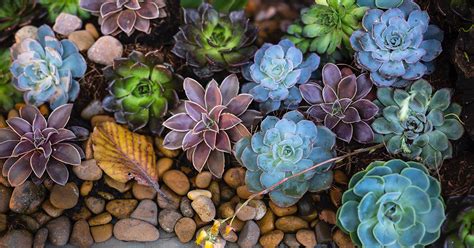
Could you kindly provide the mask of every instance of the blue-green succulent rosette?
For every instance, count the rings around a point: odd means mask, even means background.
[[[425,247],[437,240],[440,235],[440,228],[445,219],[444,202],[440,195],[441,189],[440,184],[434,177],[430,176],[427,170],[422,164],[414,162],[405,162],[401,160],[392,160],[387,162],[379,161],[373,162],[363,171],[356,173],[350,180],[348,190],[342,195],[342,205],[337,212],[337,225],[345,232],[349,234],[352,240],[357,247],[381,248],[386,247]]]
[[[10,68],[10,70],[13,75],[13,85],[24,94],[24,99],[27,104],[38,106],[48,102],[53,109],[76,99],[79,93],[80,87],[77,79],[83,77],[87,69],[87,65],[85,60],[74,43],[66,39],[60,41],[56,38],[52,29],[47,25],[42,25],[37,32],[37,39],[26,38],[19,44],[12,47],[11,52],[14,61]]]
[[[260,106],[260,110],[265,113],[269,113],[277,110],[281,108],[293,110],[297,108],[302,99],[302,97],[298,89],[298,85],[307,83],[311,76],[311,73],[318,68],[320,61],[320,57],[313,53],[303,59],[303,53],[290,41],[286,39],[281,41],[276,45],[266,43],[255,53],[254,63],[243,68],[243,77],[250,82],[242,86],[242,92],[251,94],[254,98],[254,101],[258,102]]]
[[[372,9],[367,11],[363,19],[362,24],[363,28],[353,33],[350,39],[352,47],[355,51],[355,60],[359,67],[369,71],[372,80],[378,87],[403,87],[407,85],[412,81],[419,79],[425,75],[430,74],[434,71],[434,66],[433,61],[442,51],[441,41],[443,40],[443,32],[437,26],[429,24],[430,20],[427,12],[421,10],[417,4],[413,3],[411,4],[403,4],[401,8],[394,8],[384,11],[377,9]]]
[[[304,119],[303,115],[295,110],[287,113],[280,119],[274,116],[267,116],[261,124],[261,130],[250,137],[244,138],[237,142],[234,148],[234,155],[241,164],[247,168],[245,180],[250,192],[259,192],[270,187],[283,179],[334,157],[335,153],[334,149],[336,136],[327,127],[317,126],[312,122]],[[277,187],[269,193],[271,200],[280,207],[286,207],[295,204],[307,191],[315,192],[327,189],[332,185],[333,173],[329,170],[333,163],[328,163],[297,177],[289,180]]]
[[[357,5],[362,7],[377,8],[381,9],[400,8],[402,9],[407,8],[413,8],[413,4],[416,4],[411,0],[357,0]]]

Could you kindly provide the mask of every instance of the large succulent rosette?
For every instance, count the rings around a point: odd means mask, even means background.
[[[3,165],[2,174],[7,177],[10,184],[15,187],[24,183],[31,176],[36,179],[45,179],[47,174],[50,179],[59,184],[64,185],[68,181],[69,173],[66,164],[73,165],[81,165],[81,159],[84,155],[82,150],[79,146],[67,142],[75,139],[76,135],[71,131],[65,128],[70,116],[72,109],[72,104],[67,104],[57,108],[52,112],[47,120],[43,116],[35,106],[27,105],[20,110],[20,116],[11,118],[7,120],[8,128],[4,128],[0,129],[0,159],[7,159]]]
[[[101,27],[101,32],[105,35],[115,35],[123,32],[129,36],[136,30],[149,34],[151,31],[152,26],[151,21],[155,19],[163,18],[167,16],[165,0],[80,0],[80,7],[90,12],[95,15],[99,16],[99,23]]]
[[[242,87],[242,92],[248,93],[254,96],[254,100],[259,103],[262,112],[267,113],[283,108],[290,109],[296,109],[302,99],[301,95],[298,89],[298,85],[307,83],[311,76],[311,73],[316,70],[320,62],[320,57],[315,54],[311,54],[304,59],[301,51],[289,40],[282,40],[276,45],[266,43],[259,49],[255,55],[254,63],[243,68],[243,74],[244,78],[250,81]]]
[[[187,64],[192,67],[195,74],[201,78],[207,78],[212,76],[215,72],[219,72],[225,70],[232,73],[238,73],[241,66],[247,64],[251,59],[258,48],[253,44],[257,37],[257,28],[250,24],[243,11],[233,11],[228,14],[220,13],[209,4],[204,3],[197,10],[193,9],[185,9],[185,23],[174,37],[176,43],[173,49],[173,53],[186,60]]]
[[[175,114],[164,122],[163,125],[171,130],[166,136],[163,143],[165,148],[172,149],[183,149],[187,154],[188,159],[192,162],[195,169],[200,171],[206,166],[213,175],[219,178],[222,177],[225,165],[225,153],[231,153],[232,149],[232,144],[244,137],[250,136],[249,129],[259,117],[259,111],[247,110],[253,98],[250,94],[238,94],[239,86],[237,75],[233,74],[224,79],[220,87],[215,80],[210,81],[205,89],[197,82],[189,77],[184,80],[184,90],[188,98],[178,109]]]
[[[445,219],[443,199],[440,195],[441,191],[440,184],[436,179],[431,176],[423,165],[415,162],[405,162],[401,160],[392,160],[387,162],[379,161],[371,163],[365,170],[357,173],[351,178],[348,190],[343,194],[342,204],[337,213],[337,225],[344,231],[349,234],[356,246],[361,247],[379,248],[386,247],[422,247],[427,246],[437,240],[440,235],[440,228]]]
[[[116,59],[112,66],[106,68],[104,74],[111,80],[108,89],[109,95],[104,98],[103,103],[104,109],[113,113],[117,122],[123,124],[127,124],[131,130],[136,131],[145,128],[155,134],[159,134],[162,130],[161,120],[163,116],[167,114],[168,109],[173,107],[179,101],[175,89],[181,88],[182,81],[182,77],[174,73],[170,65],[164,64],[163,58],[160,54],[152,52],[145,55],[134,50],[127,58]]]
[[[327,128],[323,126],[316,126],[313,122],[304,119],[303,115],[297,111],[290,111],[285,114],[282,119],[272,116],[267,116],[261,124],[261,130],[250,137],[244,137],[234,146],[234,154],[237,159],[247,170],[245,179],[248,190],[256,193],[266,189],[288,177],[334,157],[335,135]],[[329,170],[333,163],[328,163],[316,169],[309,171],[298,177],[288,180],[274,189],[269,193],[270,199],[280,207],[287,207],[296,203],[307,191],[315,192],[327,189],[332,185],[333,173]]]
[[[367,143],[374,141],[374,134],[369,124],[372,122],[379,109],[371,100],[367,98],[372,88],[372,83],[367,73],[357,77],[351,72],[347,75],[343,75],[339,69],[335,64],[327,63],[322,70],[322,86],[316,83],[310,83],[299,86],[303,99],[311,105],[306,112],[318,123],[322,123],[334,132],[338,138],[346,142],[350,142],[353,138],[356,142]]]
[[[372,81],[378,86],[404,87],[410,82],[419,79],[424,75],[432,73],[434,69],[433,61],[442,51],[441,41],[443,40],[443,33],[436,25],[429,25],[429,17],[427,12],[420,10],[420,6],[414,4],[403,5],[403,8],[395,8],[384,11],[377,9],[370,9],[365,15],[362,22],[363,29],[354,32],[350,39],[353,49],[356,51],[355,56],[357,64],[362,68],[369,71]]]

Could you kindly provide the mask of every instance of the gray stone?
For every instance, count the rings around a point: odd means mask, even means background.
[[[93,197],[86,197],[85,200],[85,204],[90,211],[95,214],[99,214],[103,212],[105,208],[105,201],[103,198]]]
[[[16,43],[21,43],[24,39],[28,38],[35,39],[37,38],[37,32],[38,28],[34,26],[30,25],[27,25],[18,30],[15,34],[15,39]]]
[[[41,248],[45,247],[46,242],[48,237],[48,229],[46,228],[40,228],[36,233],[34,237],[33,246],[33,248]]]
[[[102,106],[102,102],[99,100],[95,100],[90,103],[83,109],[81,113],[81,117],[86,120],[90,120],[93,116],[103,114],[104,112],[104,110]]]
[[[133,212],[130,217],[133,218],[142,220],[147,222],[153,225],[157,225],[158,223],[158,209],[157,205],[154,201],[146,199],[141,201],[137,207]]]
[[[173,232],[174,230],[175,225],[180,218],[182,218],[182,215],[175,210],[169,209],[163,209],[159,214],[158,220],[161,227],[165,231],[169,233]]]
[[[71,224],[70,220],[66,217],[62,216],[60,217],[52,220],[46,224],[47,230],[48,228],[49,235],[48,239],[51,244],[57,246],[61,246],[66,245],[69,239],[71,231]]]
[[[73,166],[72,168],[74,173],[81,179],[87,181],[95,181],[101,179],[103,174],[102,170],[97,164],[96,160],[92,159],[83,161],[82,162],[80,166]]]
[[[32,247],[33,242],[33,238],[32,234],[25,230],[12,230],[8,232],[0,239],[0,247],[11,248],[19,248]]]
[[[94,244],[94,240],[91,234],[89,226],[86,220],[79,220],[74,224],[71,235],[70,239],[70,243],[73,245],[80,247],[89,247]]]
[[[181,198],[180,206],[180,210],[183,215],[183,216],[190,217],[192,218],[194,215],[194,211],[191,205],[191,201],[185,196]]]
[[[89,49],[87,53],[90,60],[96,63],[104,65],[112,65],[114,60],[114,59],[122,57],[123,51],[123,46],[120,41],[115,38],[111,36],[103,36],[98,39]]]
[[[113,232],[115,237],[120,240],[127,241],[134,241],[145,242],[154,241],[159,238],[159,233],[158,229],[154,226],[144,221],[135,219],[122,219],[115,224]]]
[[[78,17],[74,15],[67,13],[62,12],[64,13],[59,14],[56,19],[54,24],[53,29],[56,33],[66,36],[73,32],[74,31],[80,29],[82,26],[82,20]]]
[[[253,221],[247,221],[239,235],[238,243],[240,247],[244,247],[242,248],[249,247],[247,248],[253,247],[258,243],[260,235],[260,230],[257,224]]]

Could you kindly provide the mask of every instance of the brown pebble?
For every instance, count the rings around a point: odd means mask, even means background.
[[[316,240],[315,232],[311,230],[307,229],[300,229],[302,230],[298,230],[296,234],[296,238],[300,244],[301,244],[306,247],[315,247],[317,243]]]
[[[79,211],[75,212],[72,217],[72,220],[76,221],[82,219],[87,219],[92,216],[92,214],[89,209],[85,208],[87,207],[82,207]]]
[[[226,171],[223,178],[227,185],[235,189],[240,186],[245,184],[245,174],[246,172],[244,168],[240,167],[235,167],[237,168],[231,168]]]
[[[329,193],[332,204],[336,207],[339,207],[341,205],[342,195],[342,190],[337,187],[332,187]]]
[[[86,197],[84,201],[85,201],[85,204],[90,211],[94,214],[98,214],[104,211],[105,206],[105,202],[106,203],[104,199],[96,197]]]
[[[348,181],[348,177],[347,176],[343,171],[339,170],[335,170],[334,173],[334,181],[339,184],[343,185],[347,185]]]
[[[273,201],[270,201],[269,204],[270,209],[272,210],[275,215],[279,217],[288,216],[294,214],[298,211],[298,209],[296,205],[294,205],[287,207],[280,207],[276,205]]]
[[[238,196],[242,199],[248,199],[255,193],[250,192],[247,187],[246,185],[241,185],[243,186],[239,186],[236,191]],[[260,195],[255,197],[252,199],[259,200],[263,198],[263,195]]]
[[[35,213],[30,216],[34,217],[37,222],[42,226],[48,222],[48,221],[52,219],[52,217],[51,217],[44,212],[43,211],[39,211]]]
[[[190,188],[190,184],[188,179],[186,175],[182,172],[177,170],[172,170],[165,172],[163,176],[163,180],[166,185],[177,194],[182,196],[186,195]]]
[[[285,216],[277,219],[275,223],[275,227],[280,230],[281,230],[286,233],[289,232],[295,232],[301,229],[308,228],[309,228],[309,224],[306,221],[299,217],[295,216]]]
[[[226,202],[222,204],[218,207],[218,216],[223,219],[229,218],[233,216],[235,212],[234,209],[235,208],[235,204],[231,202]]]
[[[205,189],[205,188],[209,187],[210,184],[212,179],[212,175],[211,173],[207,171],[204,171],[197,174],[195,182],[197,188]]]
[[[259,241],[260,245],[264,248],[275,248],[280,244],[284,237],[284,233],[282,231],[278,230],[274,230],[260,237]]]
[[[275,229],[275,217],[274,213],[270,210],[267,210],[267,211],[262,219],[258,221],[257,222],[262,233],[263,234],[264,234],[271,231]]]
[[[132,187],[132,192],[134,197],[139,200],[148,199],[153,199],[155,198],[157,193],[155,189],[153,187],[142,185],[136,182],[135,182]]]
[[[160,179],[162,179],[164,174],[172,168],[173,164],[173,160],[169,158],[162,158],[157,161],[157,165],[158,175]]]
[[[104,176],[105,182],[109,187],[110,187],[116,190],[121,193],[124,193],[131,189],[132,185],[132,182],[124,183],[117,181],[113,179],[107,175]]]
[[[108,240],[112,237],[113,231],[113,224],[104,224],[106,225],[93,226],[89,229],[91,229],[91,233],[93,238],[96,243],[104,242]]]
[[[178,238],[182,243],[186,243],[192,240],[194,236],[197,227],[196,224],[193,219],[192,219],[188,217],[184,217],[180,219],[179,219],[174,228],[175,233]]]
[[[156,137],[154,141],[155,141],[155,145],[156,145],[159,151],[160,152],[165,156],[169,158],[173,158],[178,156],[180,153],[181,149],[174,150],[170,150],[163,147],[163,138],[159,137]]]
[[[49,198],[52,205],[60,209],[68,209],[73,208],[77,204],[79,197],[79,190],[76,184],[72,182],[70,182],[63,186],[58,184],[54,185],[51,191],[50,198]]]
[[[83,196],[87,196],[91,191],[93,187],[93,182],[91,181],[84,181],[81,186],[80,191],[80,195]]]
[[[333,234],[332,238],[339,248],[353,248],[355,247],[351,240],[350,236],[344,233],[339,229],[337,229]]]
[[[115,200],[109,201],[106,205],[106,211],[113,215],[115,217],[119,219],[121,219],[128,218],[136,207],[137,207],[138,203],[138,201],[134,199],[117,199],[119,200]]]
[[[208,189],[211,193],[212,195],[211,199],[216,206],[220,204],[221,198],[221,193],[219,183],[216,181],[212,181],[209,186]]]
[[[158,206],[162,209],[178,209],[180,204],[180,197],[165,185],[162,185],[160,191],[167,197],[163,197],[161,194],[157,194],[157,200]]]
[[[90,226],[94,226],[103,225],[108,223],[112,220],[112,216],[110,213],[106,212],[104,212],[89,219],[88,222]]]
[[[105,199],[105,200],[109,200],[109,201],[114,199],[115,197],[110,193],[102,191],[99,191],[97,194],[101,197]]]
[[[327,209],[323,209],[325,210],[322,210],[319,217],[320,217],[320,219],[330,224],[335,225],[337,220],[336,219],[336,213],[334,211]]]
[[[98,39],[99,38],[99,34],[97,30],[93,24],[89,23],[88,22],[85,26],[85,30],[91,34],[91,35],[94,39]]]
[[[80,220],[76,222],[75,222],[73,226],[72,231],[70,238],[70,244],[75,246],[82,247],[89,247],[93,245],[94,243],[93,237],[92,237],[88,223],[84,220]]]
[[[36,233],[34,237],[33,246],[33,248],[44,248],[48,237],[48,229],[44,227],[44,228],[39,229]]]
[[[64,211],[64,209],[61,209],[57,208],[51,204],[50,200],[45,200],[42,204],[42,209],[50,216],[54,218],[59,217]]]

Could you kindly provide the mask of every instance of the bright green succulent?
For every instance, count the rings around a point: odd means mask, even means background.
[[[440,184],[436,179],[429,175],[427,170],[422,164],[415,162],[405,162],[401,160],[392,160],[387,162],[378,161],[372,163],[363,171],[356,173],[349,182],[349,189],[343,194],[342,205],[337,212],[337,225],[344,231],[350,234],[352,241],[359,247],[368,247],[372,248],[383,247],[424,247],[439,239],[441,226],[445,219],[444,208],[444,203],[440,195]]]
[[[22,94],[14,88],[12,84],[11,85],[12,78],[11,74],[9,70],[10,62],[10,54],[8,50],[3,50],[3,48],[0,52],[0,112],[6,112],[13,108],[15,104],[22,101]]]
[[[442,228],[444,239],[440,239],[439,245],[448,248],[462,248],[467,247],[471,248],[474,247],[474,186],[466,195],[450,197],[447,201],[447,205],[449,210],[447,214],[447,219]]]
[[[68,13],[79,17],[82,19],[86,19],[90,17],[89,13],[79,7],[79,0],[39,0],[39,2],[43,7],[47,9],[49,21],[54,22],[58,15],[62,12]]]
[[[358,7],[355,0],[316,0],[316,4],[307,9],[303,9],[301,13],[301,20],[294,24],[290,25],[287,31],[289,39],[293,42],[304,52],[316,52],[319,54],[333,54],[336,50],[345,51],[352,49],[349,40],[352,33],[361,27],[361,21],[368,7]]]
[[[377,99],[376,104],[379,105],[380,115],[372,124],[372,128],[376,134],[376,141],[385,143],[388,151],[393,154],[400,154],[407,158],[420,161],[432,168],[437,168],[442,164],[444,159],[448,159],[452,157],[452,145],[450,140],[457,140],[463,135],[464,129],[460,121],[461,105],[451,102],[451,97],[452,93],[450,89],[443,89],[433,92],[433,88],[426,80],[420,79],[405,90],[390,88],[379,88],[377,92]]]
[[[40,13],[38,7],[37,9],[36,0],[2,0],[0,6],[0,42],[6,39],[15,32],[18,28],[28,24],[36,17],[40,18],[43,14]]]
[[[109,90],[109,94],[103,101],[103,108],[110,112],[113,112],[117,123],[126,124],[134,131],[147,127],[152,133],[157,134],[162,131],[161,119],[174,104],[178,101],[175,89],[179,88],[182,83],[182,78],[173,72],[172,67],[164,63],[163,58],[160,54],[152,52],[145,55],[134,50],[127,58],[116,59],[112,66],[107,67],[105,73],[106,77],[110,79]]]

